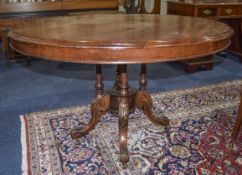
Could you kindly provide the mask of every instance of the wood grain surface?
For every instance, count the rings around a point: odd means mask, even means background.
[[[230,38],[234,31],[227,25],[219,22],[207,19],[167,15],[168,16],[152,15],[131,15],[113,14],[103,15],[99,14],[97,15],[89,15],[66,17],[61,17],[39,20],[29,25],[17,29],[13,29],[10,33],[11,43],[12,48],[24,54],[31,56],[35,56],[53,60],[82,63],[97,64],[125,64],[148,63],[162,62],[187,58],[192,58],[217,52],[227,47],[230,43]]]

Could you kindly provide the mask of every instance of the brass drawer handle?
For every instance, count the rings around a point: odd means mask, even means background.
[[[231,9],[227,9],[224,11],[228,14],[230,14],[234,11]]]
[[[211,10],[205,9],[207,10],[203,10],[203,13],[207,15],[211,15],[212,14],[212,10]]]

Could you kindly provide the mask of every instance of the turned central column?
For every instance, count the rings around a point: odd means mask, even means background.
[[[120,66],[117,66],[116,79],[114,84],[112,88],[107,91],[107,92],[110,96],[110,112],[114,114],[118,114],[119,103],[120,99],[120,75],[121,75],[120,71]],[[135,96],[138,90],[133,87],[129,87],[128,83],[127,85],[128,91],[128,104],[130,113],[134,112],[135,108]]]

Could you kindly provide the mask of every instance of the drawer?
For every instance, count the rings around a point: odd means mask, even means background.
[[[215,7],[206,7],[202,8],[198,8],[198,17],[212,17],[217,16],[217,10],[219,10]]]
[[[223,6],[225,7],[220,7],[220,16],[229,16],[240,15],[240,12],[239,7],[233,6]]]

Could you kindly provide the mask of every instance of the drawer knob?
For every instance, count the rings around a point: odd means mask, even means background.
[[[234,11],[231,9],[227,9],[224,11],[228,14],[230,14]]]
[[[203,10],[203,13],[207,15],[211,15],[212,11],[213,10],[205,9],[207,10]]]

